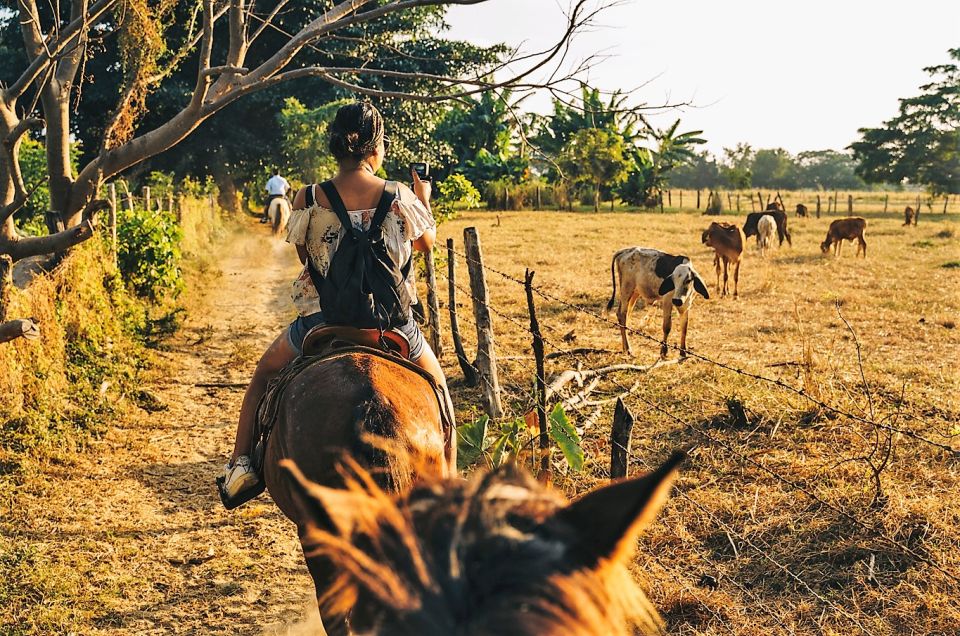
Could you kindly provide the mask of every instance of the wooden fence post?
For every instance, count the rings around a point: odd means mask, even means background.
[[[739,214],[741,212],[741,208],[740,201],[741,196],[740,193],[737,193],[736,198],[736,210]]]
[[[949,199],[949,194],[944,195],[944,199],[943,214],[947,214],[947,210]]]
[[[144,207],[145,211],[149,212],[151,207],[151,194],[149,186],[145,186],[143,189],[144,203]]]
[[[451,237],[446,240],[448,260],[448,305],[450,317],[451,337],[453,341],[458,362],[464,377],[465,386],[472,387],[476,386],[478,380],[477,370],[467,358],[464,349],[460,333],[457,312],[456,285],[454,241]]]
[[[727,209],[732,211],[733,207],[732,200],[732,196],[730,192],[726,192],[727,196],[728,204]]]
[[[668,206],[672,208],[672,190],[668,190],[667,192],[668,202]]]
[[[499,419],[503,414],[496,358],[494,333],[488,303],[488,296],[480,240],[476,227],[466,227],[464,231],[465,248],[477,333],[477,368],[481,376],[485,410],[490,419]]]
[[[853,211],[853,196],[852,194],[848,194],[847,207],[847,212],[852,215]]]
[[[664,211],[664,201],[663,194],[662,190],[659,190],[658,193],[659,204],[660,212],[663,213]]]
[[[916,200],[916,206],[915,208],[916,212],[914,218],[914,226],[916,226],[918,222],[920,214],[921,208],[921,197],[918,192]]]
[[[765,210],[764,201],[763,203],[762,193],[758,190],[757,194],[758,198],[758,210],[761,211],[761,212]]]
[[[889,193],[885,194],[884,203],[883,213],[886,214],[888,210],[889,194],[887,194]]]
[[[424,259],[427,289],[427,303],[430,312],[429,331],[429,344],[438,359],[442,356],[442,340],[440,318],[439,301],[436,288],[435,263],[433,250],[424,253]]]
[[[533,296],[532,281],[535,273],[527,268],[525,272],[525,289],[530,319],[530,330],[533,337],[533,347],[536,369],[536,411],[539,428],[539,441],[541,457],[539,479],[545,482],[549,481],[551,470],[551,457],[550,440],[547,426],[546,405],[546,395],[544,353],[544,344],[537,317]]]
[[[701,201],[701,193],[700,189],[697,189],[697,200],[696,209],[698,210],[700,209]]]
[[[816,208],[816,218],[820,219],[821,215],[821,198],[820,194],[817,195]]]
[[[541,188],[539,183],[536,188],[536,209],[537,211],[541,210],[542,206],[541,195]]]
[[[683,206],[683,189],[679,190],[679,209],[682,210]]]
[[[622,398],[618,398],[616,403],[611,433],[611,454],[610,475],[611,479],[626,478],[630,451],[632,430],[634,422],[634,418],[623,402]]]
[[[109,185],[109,200],[110,204],[109,221],[109,225],[111,236],[111,249],[115,267],[118,261],[117,238],[117,207],[116,186],[112,181]]]

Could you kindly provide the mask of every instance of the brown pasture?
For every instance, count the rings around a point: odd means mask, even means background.
[[[635,570],[674,634],[773,634],[804,633],[939,634],[960,632],[960,354],[960,217],[929,214],[919,227],[903,228],[897,211],[867,214],[870,257],[856,260],[849,249],[838,259],[819,252],[830,218],[789,219],[794,247],[783,246],[762,262],[751,239],[741,269],[740,300],[720,299],[711,281],[712,250],[700,243],[701,232],[714,218],[696,214],[521,212],[469,212],[440,227],[438,243],[452,236],[461,252],[463,227],[478,227],[486,265],[522,281],[525,267],[537,271],[534,283],[548,295],[585,308],[583,312],[552,299],[536,298],[548,352],[579,347],[620,350],[614,318],[596,319],[611,295],[610,260],[615,250],[637,244],[689,256],[710,285],[711,300],[695,299],[687,342],[693,352],[786,383],[831,406],[886,426],[881,428],[829,412],[796,393],[699,361],[663,367],[643,376],[623,374],[601,386],[610,397],[641,380],[638,390],[624,400],[635,416],[631,474],[654,465],[676,447],[692,447],[692,459],[682,472],[677,494],[642,541]],[[534,367],[523,286],[488,270],[501,379],[509,412],[520,415],[530,408]],[[582,436],[588,463],[582,472],[556,477],[568,494],[576,495],[604,481],[608,468],[611,401]],[[463,387],[446,331],[444,360],[462,421],[479,415],[479,391]],[[465,262],[458,256],[460,322],[470,356],[475,342]],[[622,353],[547,360],[547,376],[582,362],[586,368],[629,361]],[[659,338],[657,308],[635,312],[629,326]],[[658,343],[633,335],[637,364],[650,364],[658,357]],[[854,338],[838,312],[837,305],[860,341],[869,397],[863,386]],[[438,280],[446,300],[446,268],[441,260]],[[572,413],[581,426],[593,409]],[[882,495],[875,504],[877,473]]]

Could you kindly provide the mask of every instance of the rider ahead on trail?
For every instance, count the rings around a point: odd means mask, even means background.
[[[264,206],[262,216],[260,220],[261,223],[267,223],[269,220],[268,212],[272,201],[278,198],[285,198],[290,187],[286,179],[279,174],[279,169],[274,169],[265,186],[268,195],[267,200]]]
[[[382,165],[388,144],[381,115],[370,103],[360,102],[341,107],[330,127],[330,150],[339,165],[338,173],[331,181],[301,189],[296,195],[287,240],[295,245],[304,269],[293,285],[293,301],[300,315],[273,341],[258,363],[243,400],[234,451],[223,475],[223,495],[232,500],[261,482],[250,460],[257,406],[270,380],[302,352],[303,338],[312,327],[330,322],[344,323],[342,316],[353,316],[357,327],[369,327],[371,313],[383,328],[392,328],[404,335],[410,343],[409,359],[432,376],[445,395],[448,413],[452,414],[443,371],[409,310],[417,296],[410,266],[412,250],[430,251],[436,238],[436,228],[429,204],[431,185],[413,173],[413,189],[374,176]],[[352,312],[344,304],[357,289],[351,271],[362,268],[367,279],[363,286],[373,288],[369,310]],[[383,277],[398,282],[387,299],[378,293]],[[321,294],[330,306],[321,307]],[[358,246],[358,241],[369,239],[371,243]],[[323,310],[332,316],[325,319]]]

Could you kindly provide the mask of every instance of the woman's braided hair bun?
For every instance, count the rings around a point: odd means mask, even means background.
[[[382,139],[384,133],[382,116],[376,108],[369,102],[357,102],[341,107],[337,112],[334,120],[329,127],[329,147],[332,154],[337,161],[342,161],[349,158],[359,161],[374,153]]]

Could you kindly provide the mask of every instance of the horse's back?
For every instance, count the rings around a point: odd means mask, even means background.
[[[446,470],[444,441],[438,401],[432,385],[417,373],[380,356],[354,352],[311,365],[294,377],[286,387],[266,453],[264,475],[271,495],[287,516],[296,521],[289,497],[288,478],[277,466],[281,459],[292,459],[308,479],[324,486],[339,487],[343,484],[337,468],[343,455],[348,455],[366,469],[388,490],[404,489],[416,473],[431,472],[441,476]]]

